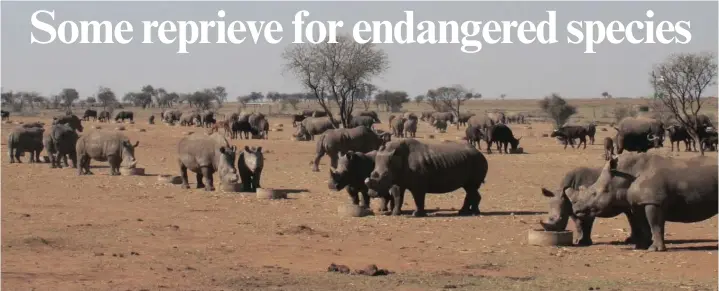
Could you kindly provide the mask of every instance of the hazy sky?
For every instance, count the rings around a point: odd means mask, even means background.
[[[653,65],[674,52],[717,51],[718,39],[717,2],[395,2],[40,2],[12,2],[2,1],[1,69],[2,85],[5,90],[31,90],[50,95],[68,87],[77,88],[83,98],[94,94],[100,85],[111,87],[118,96],[147,84],[173,91],[185,92],[218,85],[226,86],[231,100],[253,91],[293,92],[302,90],[299,82],[289,73],[283,74],[281,53],[294,37],[292,22],[295,12],[304,9],[311,13],[307,20],[344,20],[346,32],[359,20],[403,20],[405,10],[414,10],[415,24],[423,20],[454,20],[458,21],[547,20],[546,10],[557,10],[557,43],[549,45],[517,43],[485,45],[480,53],[467,54],[460,52],[461,44],[409,45],[380,45],[387,53],[391,62],[390,69],[374,81],[381,89],[405,90],[413,96],[442,85],[462,84],[481,93],[487,98],[495,98],[504,92],[508,98],[538,98],[554,91],[571,98],[598,96],[603,90],[618,96],[634,97],[651,93],[647,75]],[[188,46],[189,54],[177,54],[178,44],[142,44],[142,20],[219,20],[216,13],[220,8],[226,11],[225,21],[242,20],[276,20],[282,23],[284,40],[279,44],[196,44]],[[690,44],[600,44],[595,47],[596,54],[584,54],[584,45],[567,44],[566,24],[572,20],[620,21],[626,24],[633,20],[646,21],[646,9],[654,10],[655,27],[660,21],[691,21],[691,39]],[[55,10],[55,21],[44,19],[56,26],[63,20],[126,20],[133,23],[135,40],[129,44],[30,44],[30,32],[34,31],[42,41],[47,37],[45,33],[33,28],[30,22],[31,14],[40,9]]]

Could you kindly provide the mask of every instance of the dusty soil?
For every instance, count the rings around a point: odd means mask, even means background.
[[[308,163],[313,157],[314,143],[289,141],[292,129],[290,119],[271,118],[271,125],[284,124],[284,132],[271,131],[269,140],[232,140],[236,146],[261,145],[266,150],[263,187],[299,190],[287,200],[261,201],[251,195],[185,190],[176,185],[158,184],[157,174],[179,174],[176,159],[176,144],[186,131],[199,132],[203,129],[146,124],[144,117],[136,125],[125,124],[127,137],[141,141],[136,153],[146,176],[108,176],[107,164],[93,161],[95,176],[77,177],[75,169],[50,169],[48,164],[9,164],[6,155],[6,137],[13,124],[2,124],[2,287],[6,290],[373,290],[380,288],[396,290],[717,290],[717,218],[694,224],[667,223],[668,253],[652,253],[617,244],[629,234],[626,218],[601,219],[594,225],[594,247],[539,247],[526,245],[527,233],[544,214],[547,205],[539,187],[555,187],[565,172],[576,166],[602,166],[602,139],[614,131],[598,131],[597,143],[584,150],[563,149],[555,140],[541,136],[549,131],[549,124],[511,125],[527,153],[519,155],[487,154],[490,168],[486,184],[480,190],[483,196],[480,217],[456,217],[464,195],[460,190],[448,195],[428,195],[427,208],[436,210],[427,218],[372,216],[361,218],[338,218],[337,206],[350,200],[346,193],[327,190],[329,158],[323,158],[320,173],[311,172]],[[348,265],[353,271],[371,264],[395,272],[387,276],[370,277],[326,272],[331,263]],[[425,142],[453,141],[464,132],[453,128],[431,140],[423,137],[431,133],[428,125],[422,122],[418,136]],[[87,132],[96,124],[104,130],[115,130],[116,125],[85,122]],[[408,193],[404,210],[413,211],[414,203]],[[13,121],[34,121],[38,118],[12,117]],[[681,152],[672,155],[684,158],[698,154]],[[657,151],[670,156],[668,147]]]

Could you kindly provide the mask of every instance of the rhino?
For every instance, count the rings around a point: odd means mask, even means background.
[[[457,122],[461,125],[466,127],[470,118],[476,115],[475,113],[467,112],[460,112],[458,116],[457,117]]]
[[[52,125],[53,124],[67,124],[75,130],[79,132],[83,132],[82,120],[75,115],[67,115],[63,116],[54,117]]]
[[[309,110],[303,110],[302,115],[306,116],[307,117],[315,117],[313,118],[322,117],[327,117],[328,115],[329,114],[325,111],[321,110],[311,110],[307,109]]]
[[[521,124],[525,123],[525,117],[523,113],[516,112],[506,113],[506,119],[507,123],[519,123]]]
[[[365,153],[349,151],[346,153],[340,153],[339,155],[337,168],[330,168],[330,179],[328,183],[328,189],[336,191],[345,189],[350,197],[353,204],[368,209],[370,206],[369,190],[364,182],[365,179],[369,177],[375,166],[374,158],[375,160],[376,151]],[[377,193],[382,200],[382,204],[380,211],[384,212],[388,211],[388,206],[394,209],[394,202],[389,193]],[[362,201],[360,204],[359,196],[360,192],[362,196]]]
[[[178,160],[182,181],[182,188],[186,189],[190,188],[188,181],[187,172],[188,169],[196,174],[197,182],[197,188],[203,188],[207,191],[215,191],[213,176],[216,171],[219,175],[220,181],[223,185],[230,185],[238,182],[239,178],[238,173],[234,165],[237,148],[230,145],[225,137],[219,133],[212,133],[211,135],[203,134],[195,134],[187,136],[180,140],[178,144]]]
[[[183,112],[179,110],[171,109],[169,109],[162,112],[161,117],[163,121],[163,122],[173,124],[171,123],[179,122],[183,114]]]
[[[425,111],[420,113],[420,120],[423,121],[428,121],[431,117],[434,112],[430,111]]]
[[[308,117],[300,123],[296,131],[292,136],[306,140],[314,140],[314,136],[322,134],[328,130],[338,128],[339,124],[338,122],[333,123],[330,119],[325,117],[321,118],[314,118]]]
[[[77,161],[76,144],[79,137],[73,128],[66,124],[56,124],[51,127],[50,130],[43,135],[43,143],[50,160],[50,168],[61,168],[60,159],[62,159],[65,167],[69,167],[67,159],[69,155],[72,162],[72,167],[77,169]]]
[[[269,124],[264,114],[260,113],[253,113],[248,117],[248,121],[253,129],[259,133],[258,136],[263,139],[268,139],[269,125]]]
[[[413,138],[417,137],[416,136],[418,121],[416,115],[414,118],[410,117],[405,120],[403,126],[405,132],[404,135]]]
[[[504,113],[500,112],[489,112],[491,113],[487,113],[487,117],[491,119],[494,123],[500,123],[505,124],[506,122],[506,117]]]
[[[644,117],[626,117],[620,121],[618,125],[614,127],[617,132],[615,139],[615,143],[617,148],[617,154],[622,154],[624,150],[639,152],[645,152],[652,148],[658,148],[662,146],[664,134],[665,131],[662,122],[656,119]]]
[[[180,125],[183,126],[199,125],[201,121],[201,115],[198,113],[186,113],[181,116],[180,121]]]
[[[386,143],[386,138],[382,135],[378,134],[368,127],[362,126],[352,128],[342,128],[329,130],[316,141],[316,156],[312,163],[313,166],[312,171],[319,172],[319,161],[326,153],[330,158],[332,168],[336,168],[337,164],[338,154],[342,152],[352,151],[363,152],[369,152],[377,149],[382,145]]]
[[[405,112],[402,116],[403,118],[408,119],[412,118],[417,119],[419,118],[413,113],[411,112]]]
[[[389,120],[391,131],[392,129],[392,134],[396,137],[404,137],[404,123],[405,119],[402,117],[397,117],[393,115],[391,115]]]
[[[370,117],[373,119],[374,123],[381,123],[381,122],[378,116],[377,112],[373,111],[363,111],[356,113],[355,116],[365,116]]]
[[[43,128],[45,124],[41,122],[33,122],[29,123],[26,123],[21,125],[20,127],[25,128]]]
[[[463,187],[466,193],[463,205],[459,211],[459,215],[478,215],[481,196],[478,189],[484,183],[488,170],[488,163],[484,155],[475,149],[466,145],[454,143],[432,144],[426,144],[414,139],[406,139],[387,143],[377,151],[375,159],[375,167],[369,178],[365,179],[365,183],[370,190],[370,195],[386,192],[394,185],[398,187],[397,191],[393,191],[394,207],[391,215],[400,215],[406,189],[412,193],[416,206],[413,215],[417,217],[426,216],[425,205],[425,197],[427,193],[448,193]]]
[[[481,145],[480,141],[485,140],[484,137],[484,132],[477,126],[471,126],[471,125],[466,128],[465,133],[465,140],[466,138],[468,144],[473,147],[477,146],[479,151],[480,149],[481,151]]]
[[[252,127],[247,119],[239,119],[235,121],[230,125],[231,131],[231,139],[238,139],[238,135],[241,140],[243,137],[243,133],[245,139],[249,139],[251,134],[253,136],[259,135],[259,131],[258,131]]]
[[[361,126],[366,126],[364,127],[372,128],[376,121],[374,117],[368,116],[354,116],[349,120],[347,128],[353,128]]]
[[[610,160],[611,158],[614,154],[614,143],[612,138],[610,137],[605,137],[604,142],[604,148],[605,156],[605,160]]]
[[[10,160],[10,163],[21,163],[20,157],[26,152],[30,153],[29,163],[40,163],[40,154],[43,149],[43,138],[44,128],[40,127],[34,127],[28,128],[22,127],[18,127],[13,129],[11,133],[8,136],[7,146]]]
[[[110,166],[110,175],[120,175],[119,170],[121,166],[128,168],[134,168],[137,162],[135,155],[135,149],[139,144],[139,140],[133,145],[125,135],[119,132],[115,132],[93,131],[80,137],[77,141],[76,146],[76,151],[79,162],[78,175],[90,175],[94,174],[90,170],[90,164],[91,160],[102,161],[108,161]]]
[[[455,115],[451,112],[435,112],[433,113],[432,113],[429,119],[430,122],[433,123],[438,120],[447,123],[454,123],[455,121]]]
[[[636,248],[654,251],[665,251],[664,230],[666,221],[688,223],[703,221],[716,215],[718,211],[719,194],[717,163],[715,158],[697,157],[687,160],[680,160],[647,153],[628,153],[611,159],[605,163],[596,182],[588,187],[580,187],[576,190],[568,189],[564,192],[572,199],[572,209],[577,217],[596,217],[613,213],[631,211],[630,224],[635,234],[633,238]]]
[[[257,188],[261,188],[260,181],[264,163],[264,157],[262,151],[262,147],[252,148],[245,146],[244,150],[240,152],[238,160],[238,170],[243,186],[243,191],[251,192],[255,192]]]
[[[571,218],[575,226],[576,237],[574,243],[581,246],[588,246],[593,244],[591,237],[591,233],[594,220],[594,217],[584,217],[580,218],[573,214],[571,201],[576,197],[572,196],[567,196],[567,189],[578,189],[581,185],[586,187],[595,183],[602,169],[596,168],[579,167],[567,172],[556,190],[552,191],[545,188],[541,188],[542,194],[549,198],[549,217],[545,219],[540,220],[540,225],[547,231],[562,231],[566,229],[568,221]],[[607,218],[615,217],[623,212],[616,212],[606,214],[600,217]],[[629,221],[632,213],[628,211],[624,213],[627,217]],[[625,240],[625,243],[631,243],[633,235]]]

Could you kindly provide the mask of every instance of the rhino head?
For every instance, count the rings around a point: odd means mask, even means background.
[[[292,136],[297,138],[301,140],[310,140],[311,138],[311,136],[308,131],[304,125],[305,124],[300,123],[296,131]]]
[[[565,192],[566,188],[556,193],[545,188],[541,188],[543,195],[549,198],[549,216],[545,219],[538,221],[545,231],[561,231],[565,230],[567,225],[570,214],[573,212],[571,201]]]
[[[376,153],[375,160],[375,167],[368,178],[365,179],[365,183],[368,188],[378,193],[387,193],[393,184],[394,176],[394,172],[401,169],[401,158],[402,152],[395,148],[388,149],[384,144]]]
[[[228,147],[220,147],[219,151],[220,155],[217,167],[220,180],[223,185],[228,185],[236,183],[240,180],[236,169],[234,165],[236,154],[237,147],[233,146]]]
[[[134,168],[136,165],[137,161],[135,157],[134,152],[135,148],[139,145],[139,141],[136,142],[135,145],[132,145],[129,140],[124,140],[121,145],[122,149],[122,151],[123,163],[126,168]]]
[[[244,151],[242,154],[242,159],[244,160],[244,164],[250,172],[255,173],[262,168],[263,164],[263,160],[264,158],[262,152],[262,146],[255,148],[250,148],[249,146],[245,146]],[[240,162],[242,161],[237,161]]]
[[[618,156],[614,156],[610,160],[606,162],[596,182],[588,187],[583,186],[579,186],[577,190],[567,188],[564,192],[566,196],[571,198],[573,212],[577,217],[596,216],[609,209],[617,198],[615,194],[615,189],[612,185],[612,180],[614,177],[627,175],[617,172]]]
[[[328,188],[331,190],[338,191],[345,188],[351,181],[351,179],[359,174],[357,167],[356,158],[357,156],[354,151],[349,151],[346,153],[340,153],[338,158],[337,167],[335,168],[330,168],[330,179],[328,182]]]

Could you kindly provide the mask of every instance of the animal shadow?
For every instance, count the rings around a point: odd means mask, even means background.
[[[531,215],[540,215],[547,214],[547,212],[529,211],[481,211],[479,216],[505,216],[514,215],[518,216]],[[433,214],[429,217],[458,217],[458,210],[454,209],[436,209],[432,210],[425,210],[429,214]],[[440,213],[441,210],[444,213]]]

